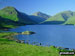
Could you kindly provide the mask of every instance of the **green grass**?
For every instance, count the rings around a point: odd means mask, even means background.
[[[9,35],[13,34],[13,31],[12,33],[8,32],[4,33],[0,33],[0,38],[6,37],[7,36],[11,36]]]
[[[4,37],[7,36],[13,33],[0,33],[0,56],[59,56],[59,54],[58,49],[52,46],[50,47],[45,47],[41,46],[31,45],[25,44],[17,43],[14,41],[9,40]]]
[[[0,56],[59,56],[58,51],[56,48],[52,47],[48,47],[36,46],[26,44],[22,44],[14,42],[7,42],[5,43],[4,41],[4,45],[2,42],[2,45],[0,41]]]
[[[0,16],[4,17],[2,18],[7,18],[13,20],[14,21],[18,21],[16,9],[13,7],[6,7],[1,10],[0,11]]]
[[[75,16],[74,16],[70,18],[63,24],[71,24],[75,25]]]

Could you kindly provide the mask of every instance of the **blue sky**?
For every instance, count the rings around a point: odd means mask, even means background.
[[[2,8],[6,6],[12,6],[18,9],[18,10],[27,14],[32,14],[32,13],[40,11],[49,15],[55,15],[56,13],[60,13],[59,12],[68,10],[75,11],[75,0],[0,0],[0,8]]]

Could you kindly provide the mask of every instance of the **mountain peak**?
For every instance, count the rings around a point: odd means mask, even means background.
[[[45,14],[43,13],[39,11],[40,12],[36,12],[31,15],[33,15],[37,16],[41,14]]]
[[[74,13],[70,10],[65,11],[61,12],[62,13]]]
[[[7,12],[11,12],[14,13],[12,12],[17,12],[19,11],[15,8],[10,6],[8,6],[2,9],[0,10],[2,11]]]
[[[2,9],[17,9],[11,6],[8,6]]]
[[[17,14],[19,12],[16,8],[9,6],[6,7],[0,10],[2,13],[2,14],[6,14],[13,15]],[[5,13],[3,13],[3,12],[4,12]]]
[[[43,13],[39,11],[37,12],[35,13]]]
[[[46,14],[39,11],[40,12],[36,12],[32,14],[32,15],[40,17],[47,19],[50,17],[50,16]]]
[[[66,12],[73,12],[70,10],[65,10],[67,11],[63,11]]]
[[[16,10],[16,8],[9,6],[6,7],[1,10],[10,10],[8,9]]]

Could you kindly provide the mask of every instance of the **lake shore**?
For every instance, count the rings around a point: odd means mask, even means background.
[[[14,56],[12,55],[17,56],[23,56],[24,55],[29,56],[33,56],[31,55],[36,56],[34,55],[39,56],[37,55],[44,56],[42,55],[49,56],[59,56],[60,47],[51,46],[49,47],[39,46],[33,45],[22,43],[18,43],[15,41],[14,40],[12,37],[13,34],[14,36],[14,33],[0,33],[0,55],[2,56],[6,56],[4,55],[11,56],[9,55]],[[6,37],[9,36],[9,38]],[[61,49],[64,50],[66,49]],[[10,52],[10,50],[11,50],[11,51]],[[7,51],[7,52],[6,53],[6,51]]]

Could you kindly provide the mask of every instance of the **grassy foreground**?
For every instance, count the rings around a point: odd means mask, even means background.
[[[33,45],[24,44],[20,43],[17,43],[14,41],[6,39],[5,36],[12,34],[13,33],[0,33],[0,56],[59,56],[59,54],[58,49],[54,48],[53,46],[49,47],[45,47]]]
[[[9,42],[4,43],[6,42],[2,43],[4,42],[0,42],[0,56],[59,56],[58,51],[56,48],[52,47],[46,47],[36,46],[24,44],[22,44],[14,42],[8,41]]]

